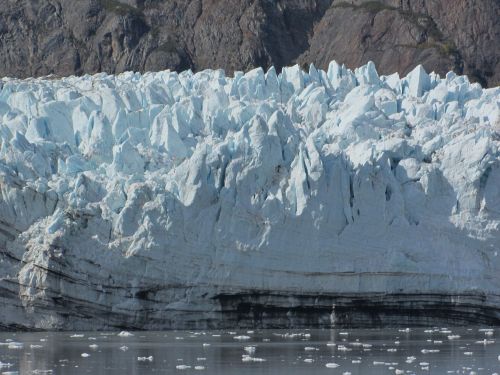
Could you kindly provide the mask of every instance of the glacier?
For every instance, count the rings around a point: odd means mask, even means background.
[[[1,79],[0,86],[0,329],[47,329],[74,330],[254,327],[294,327],[451,324],[500,324],[500,88],[485,89],[450,71],[445,78],[417,67],[403,79],[396,74],[380,77],[373,62],[352,71],[333,61],[325,72],[310,65],[308,73],[294,65],[279,72],[259,68],[227,78],[222,70],[109,74],[63,78]]]

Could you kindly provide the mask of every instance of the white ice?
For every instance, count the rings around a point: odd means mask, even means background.
[[[35,306],[50,306],[53,294],[66,301],[80,301],[90,306],[97,301],[95,314],[109,310],[128,317],[132,326],[146,326],[155,319],[182,321],[179,311],[215,315],[220,307],[214,295],[251,290],[323,294],[417,293],[454,295],[476,293],[485,297],[489,306],[500,307],[500,258],[496,256],[500,239],[500,88],[483,89],[463,76],[428,74],[420,65],[405,77],[379,75],[372,63],[353,71],[332,61],[326,72],[312,67],[308,74],[296,66],[277,71],[257,69],[228,78],[221,70],[175,72],[106,74],[58,79],[0,80],[0,242],[11,260],[0,265],[0,283],[16,284],[19,290],[9,294],[21,300],[6,303],[0,314],[3,323],[46,328],[69,327],[77,323],[62,315],[39,316]],[[134,292],[164,290],[167,285],[186,286],[157,294],[147,320],[140,319],[143,306]],[[80,329],[105,323],[106,319],[79,322]],[[72,283],[85,277],[85,283]]]

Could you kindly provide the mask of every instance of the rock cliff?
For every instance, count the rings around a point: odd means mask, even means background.
[[[236,70],[247,70],[259,66],[266,69],[273,65],[278,69],[286,65],[314,63],[318,67],[325,69],[333,58],[352,69],[373,60],[384,75],[395,71],[405,75],[419,63],[427,70],[443,75],[450,70],[466,75],[485,86],[500,85],[500,2],[496,0],[382,0],[378,1],[356,0],[174,0],[167,1],[153,0],[0,0],[0,76],[26,77],[53,74],[61,76],[100,72],[147,71],[222,68],[229,74]]]

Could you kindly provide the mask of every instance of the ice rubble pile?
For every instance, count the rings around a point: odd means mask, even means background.
[[[418,66],[403,79],[396,74],[379,77],[373,62],[352,71],[332,61],[326,73],[311,65],[308,74],[296,66],[277,71],[256,69],[227,78],[223,71],[131,73],[50,79],[2,79],[0,95],[0,243],[17,262],[10,268],[0,266],[0,280],[16,280],[23,309],[44,302],[53,291],[64,299],[79,294],[91,301],[95,296],[75,287],[68,288],[53,269],[70,274],[86,273],[89,284],[105,290],[111,277],[115,286],[140,289],[173,284],[196,286],[211,294],[230,288],[317,292],[444,291],[462,292],[471,289],[487,293],[499,290],[500,196],[499,132],[500,88],[484,89],[451,72],[443,78]],[[121,297],[105,297],[100,303],[119,310],[121,306],[134,306],[133,298],[125,294]],[[170,292],[164,302],[187,306],[195,297]],[[346,272],[357,277],[355,284],[336,274]]]

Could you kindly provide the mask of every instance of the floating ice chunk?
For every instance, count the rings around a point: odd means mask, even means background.
[[[90,357],[90,354],[86,353],[81,353],[81,357],[85,358]]]
[[[17,350],[22,349],[24,348],[24,344],[20,342],[9,342],[9,344],[7,346],[8,349],[15,349]]]
[[[245,348],[244,346],[244,351],[250,354],[251,354],[255,353],[256,349],[256,347],[254,346],[246,346]]]
[[[121,331],[121,332],[117,334],[117,336],[122,337],[130,337],[135,335],[127,331]]]
[[[233,339],[238,340],[250,340],[251,337],[246,335],[241,335],[233,337]]]
[[[325,367],[330,368],[338,368],[340,365],[336,363],[327,363],[326,362]]]
[[[244,354],[243,356],[242,354],[242,362],[264,362],[267,360],[262,358],[253,357],[249,355]]]
[[[433,353],[437,353],[441,351],[438,349],[423,349],[420,351],[424,354]]]
[[[340,343],[337,347],[338,352],[339,351],[343,351],[345,352],[349,351],[351,351],[353,350],[349,348],[344,345],[340,345]]]
[[[193,367],[195,368],[193,369],[198,370],[205,370],[205,366],[199,365]]]
[[[476,344],[480,344],[485,345],[494,344],[495,342],[495,340],[491,340],[485,339],[483,340],[475,341]]]

